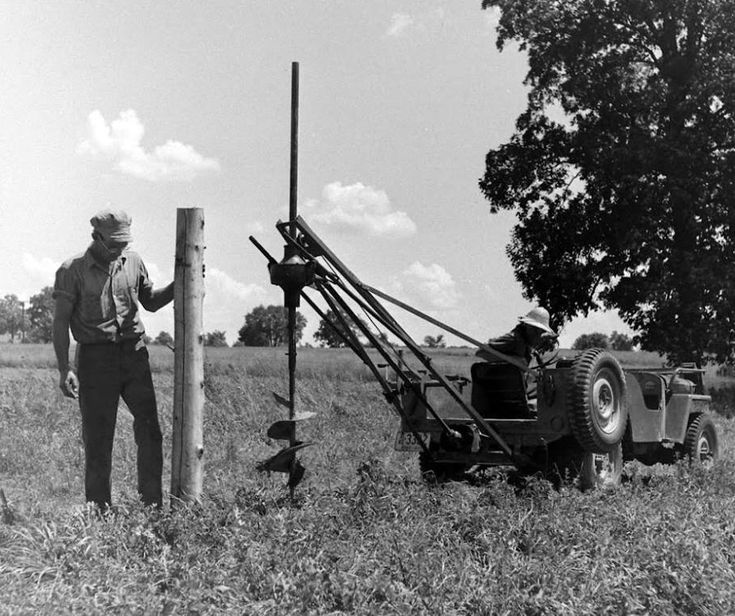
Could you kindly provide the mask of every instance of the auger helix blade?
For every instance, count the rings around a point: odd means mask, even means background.
[[[294,435],[296,422],[307,420],[317,415],[313,412],[297,412],[294,416],[293,420],[280,420],[273,423],[267,430],[267,435],[269,438],[281,440],[291,440],[293,433]]]
[[[291,468],[294,463],[301,465],[295,459],[296,452],[314,443],[308,442],[304,443],[298,442],[293,445],[285,448],[281,450],[273,456],[257,464],[256,469],[260,471],[291,473]]]
[[[297,460],[295,460],[289,475],[289,479],[286,485],[291,489],[293,489],[300,483],[304,476],[306,468]]]
[[[269,438],[281,440],[291,440],[294,431],[295,425],[293,421],[285,420],[281,420],[273,423],[267,430],[267,435]]]
[[[272,392],[275,400],[277,403],[283,406],[288,409],[290,408],[290,404],[289,400],[280,395],[275,392]]]

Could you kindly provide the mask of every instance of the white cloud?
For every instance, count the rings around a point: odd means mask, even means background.
[[[87,123],[87,138],[78,144],[77,153],[112,162],[115,169],[122,173],[150,181],[189,181],[204,173],[218,172],[221,167],[216,160],[202,156],[193,147],[174,140],[169,140],[155,147],[152,152],[146,151],[141,144],[145,129],[134,110],[130,109],[120,113],[119,117],[108,124],[98,109],[90,113]]]
[[[259,221],[253,221],[245,225],[245,232],[249,235],[261,234],[265,232],[265,226]]]
[[[497,7],[490,7],[484,10],[485,20],[487,27],[494,30],[498,27],[500,21],[501,13],[500,9]]]
[[[53,286],[55,277],[55,273],[61,263],[48,257],[37,257],[28,253],[23,253],[22,258],[22,267],[27,276],[27,282],[34,287]]]
[[[324,187],[322,201],[308,200],[303,207],[312,220],[345,232],[358,233],[378,237],[404,238],[416,233],[416,225],[405,212],[393,210],[386,192],[358,183],[344,186],[339,182],[333,182]]]
[[[443,8],[439,7],[434,9],[420,12],[416,15],[410,15],[406,13],[394,13],[391,17],[389,25],[386,31],[386,36],[397,38],[404,36],[412,32],[439,32],[447,24],[447,14]]]
[[[409,15],[405,13],[394,13],[391,17],[390,24],[386,33],[389,36],[400,36],[406,32],[414,23],[414,19]]]
[[[205,276],[204,323],[204,328],[207,333],[216,330],[226,331],[228,343],[233,343],[237,338],[238,331],[244,323],[244,316],[259,304],[280,303],[281,299],[276,299],[279,290],[274,287],[267,289],[255,283],[243,283],[236,280],[224,271],[214,268],[207,268]]]
[[[255,283],[246,284],[238,281],[225,272],[216,268],[206,267],[204,285],[203,326],[204,332],[225,331],[228,343],[233,344],[237,339],[238,331],[244,323],[244,316],[259,304],[281,303],[280,291],[274,287],[267,289]],[[148,334],[154,338],[161,331],[166,331],[173,335],[175,327],[173,305],[171,304],[165,308],[155,313],[144,313],[143,320]],[[153,263],[145,263],[155,288],[160,288],[172,280],[172,274],[163,270]]]
[[[435,310],[447,310],[455,308],[459,305],[461,296],[451,275],[445,268],[438,264],[424,265],[418,261],[413,263],[401,273],[400,277],[393,280],[392,287],[395,292],[408,298],[409,302],[414,301]]]
[[[27,301],[33,296],[41,292],[44,287],[54,285],[56,271],[61,264],[61,260],[54,259],[47,257],[40,257],[27,252],[8,254],[0,283],[0,297],[10,294],[15,295],[22,301]]]
[[[251,308],[259,303],[265,301],[267,293],[265,289],[259,285],[254,283],[245,284],[237,281],[221,270],[214,268],[207,268],[205,275],[206,289],[206,298],[218,303],[223,302],[240,301],[245,303],[252,304]]]

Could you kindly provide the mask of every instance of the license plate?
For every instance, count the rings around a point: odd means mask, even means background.
[[[414,434],[410,432],[403,432],[400,428],[396,435],[394,449],[400,451],[422,451],[423,449],[420,442],[419,442]],[[420,432],[416,434],[423,442],[427,446],[429,445],[430,435],[429,433]]]

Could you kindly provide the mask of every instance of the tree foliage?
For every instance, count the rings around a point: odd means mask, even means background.
[[[160,331],[158,335],[153,339],[153,343],[159,345],[171,347],[175,346],[174,345],[174,339],[171,334],[165,331]]]
[[[513,210],[519,217],[507,252],[526,295],[549,308],[559,326],[563,321],[597,307],[616,308],[625,322],[638,332],[642,348],[666,353],[672,361],[722,359],[728,354],[727,333],[735,324],[735,21],[735,0],[483,0],[483,8],[499,7],[498,48],[515,40],[528,55],[528,102],[510,141],[489,152],[480,188],[491,203],[491,211]]]
[[[53,286],[46,286],[37,294],[30,297],[29,304],[26,314],[28,320],[29,330],[27,334],[29,341],[48,343],[52,341],[53,335],[53,322],[55,307],[53,296]]]
[[[610,348],[617,351],[632,351],[634,346],[634,342],[632,338],[625,334],[613,331],[610,337]]]
[[[446,344],[443,333],[436,336],[428,335],[424,337],[424,345],[430,348],[445,348]]]
[[[346,346],[344,332],[345,328],[342,322],[337,318],[332,310],[326,310],[325,315],[326,319],[321,319],[318,327],[314,334],[314,339],[320,346],[334,348],[342,347]],[[355,323],[350,319],[346,319],[347,328],[354,336],[359,337],[360,331]]]
[[[245,316],[245,322],[238,332],[238,338],[246,346],[268,346],[272,347],[284,345],[288,342],[287,315],[286,311],[282,306],[274,305],[265,306],[261,305],[254,309]],[[297,343],[302,339],[303,330],[307,323],[306,319],[301,313],[297,312],[295,330]]]
[[[601,348],[605,349],[609,348],[610,344],[609,338],[606,334],[598,332],[586,334],[580,335],[574,342],[572,346],[572,350],[583,350],[593,348]]]
[[[0,334],[9,334],[11,342],[15,342],[15,337],[23,330],[23,304],[15,294],[6,294],[0,301]]]
[[[219,330],[215,330],[206,334],[204,344],[205,346],[220,347],[227,347],[228,345],[226,338],[226,332]]]

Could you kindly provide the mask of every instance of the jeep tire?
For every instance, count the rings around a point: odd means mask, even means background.
[[[587,349],[576,357],[572,365],[567,400],[567,413],[572,432],[578,443],[585,451],[595,453],[605,453],[613,449],[623,438],[626,428],[628,416],[626,402],[626,385],[623,370],[615,357],[602,349]]]
[[[468,468],[466,464],[459,462],[437,462],[425,451],[419,452],[419,465],[422,478],[429,483],[443,483],[447,481],[459,481],[463,479]]]
[[[620,442],[609,451],[604,453],[595,453],[583,450],[572,437],[566,437],[550,444],[548,450],[548,462],[545,476],[558,488],[565,483],[573,483],[582,491],[607,488],[613,488],[619,486],[622,480],[623,462],[622,442]]]
[[[705,414],[697,414],[690,417],[689,423],[683,445],[683,453],[691,462],[700,462],[706,465],[712,463],[717,459],[719,452],[719,446],[717,433],[715,424],[709,415]]]
[[[579,490],[603,489],[617,487],[621,483],[623,464],[622,443],[618,442],[609,452],[601,453],[584,452],[579,473]]]

